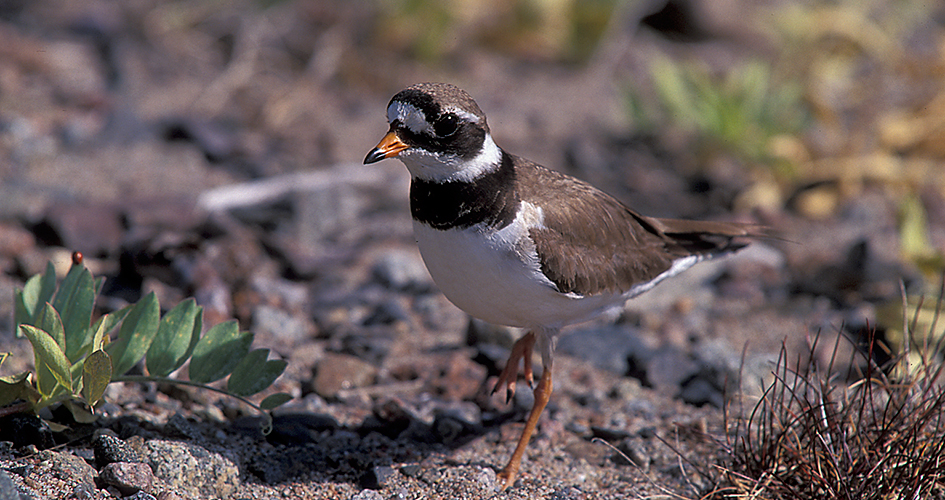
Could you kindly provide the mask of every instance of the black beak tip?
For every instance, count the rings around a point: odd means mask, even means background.
[[[385,158],[386,157],[384,152],[378,148],[375,148],[368,152],[363,162],[364,165],[375,163]]]

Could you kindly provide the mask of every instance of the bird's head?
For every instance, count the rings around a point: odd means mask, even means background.
[[[389,131],[365,158],[364,163],[371,164],[386,158],[396,157],[403,162],[413,177],[425,180],[439,182],[468,181],[500,164],[502,153],[491,137],[485,115],[471,97],[463,90],[450,84],[438,83],[420,83],[402,90],[391,99],[387,109],[387,116],[390,127]]]

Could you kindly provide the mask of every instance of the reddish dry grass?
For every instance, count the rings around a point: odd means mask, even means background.
[[[783,345],[774,372],[774,381],[748,413],[743,411],[737,416],[726,415],[725,436],[717,441],[722,451],[720,464],[699,467],[702,474],[712,478],[715,485],[703,498],[814,499],[917,499],[945,497],[945,387],[941,382],[943,364],[936,354],[926,359],[908,375],[898,377],[891,375],[897,360],[882,368],[874,362],[873,350],[880,345],[871,337],[866,352],[858,351],[854,356],[863,368],[857,381],[848,385],[834,365],[838,346],[834,344],[833,357],[826,367],[819,366],[814,355],[819,336],[809,343],[810,351],[798,356],[791,367]]]

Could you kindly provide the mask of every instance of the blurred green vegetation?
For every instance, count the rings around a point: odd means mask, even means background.
[[[620,3],[616,0],[535,0],[487,1],[387,0],[381,2],[375,30],[380,44],[409,54],[426,63],[438,63],[461,52],[473,44],[497,53],[519,58],[572,63],[584,62],[592,55],[607,27],[616,6]]]
[[[800,134],[810,123],[810,115],[803,100],[802,89],[797,82],[775,80],[771,64],[758,60],[751,60],[732,68],[723,75],[713,75],[708,68],[694,61],[677,62],[665,57],[657,57],[650,63],[650,73],[657,100],[650,100],[630,86],[626,93],[627,105],[632,122],[636,127],[646,129],[670,127],[681,128],[694,134],[709,149],[720,149],[755,163],[770,165],[786,176],[793,175],[792,164],[772,154],[772,140],[780,136]]]

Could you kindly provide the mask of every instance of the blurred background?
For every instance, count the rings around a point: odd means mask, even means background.
[[[105,292],[114,307],[156,289],[166,304],[193,295],[220,314],[256,326],[266,293],[258,282],[276,279],[314,291],[294,305],[300,339],[338,325],[309,313],[321,290],[354,289],[361,283],[352,270],[372,265],[371,248],[400,247],[413,253],[405,199],[407,175],[396,161],[365,168],[358,163],[385,131],[385,103],[401,88],[420,81],[448,81],[468,90],[487,114],[497,142],[507,150],[592,182],[644,213],[659,216],[753,220],[773,226],[789,244],[776,246],[786,264],[755,295],[756,302],[799,295],[828,300],[828,309],[846,311],[895,328],[899,293],[898,279],[918,294],[938,289],[945,236],[945,6],[921,1],[482,0],[472,1],[101,1],[11,0],[0,9],[0,283],[9,291],[52,260],[64,270],[70,250],[82,250],[94,272],[110,277]],[[11,303],[2,301],[0,315],[9,316]]]
[[[371,247],[412,247],[405,197],[407,176],[395,161],[364,168],[359,161],[386,130],[385,103],[401,88],[419,81],[449,81],[469,91],[487,114],[497,142],[508,150],[596,184],[647,215],[752,220],[772,225],[789,244],[775,246],[784,263],[753,300],[803,296],[893,327],[899,320],[884,320],[882,305],[899,302],[899,277],[911,292],[937,291],[945,237],[945,6],[923,1],[486,0],[468,1],[102,1],[10,0],[0,7],[0,283],[9,291],[51,259],[64,269],[70,250],[82,250],[94,272],[110,277],[105,293],[116,306],[156,289],[167,304],[192,294],[220,314],[255,326],[266,293],[259,280],[282,280],[307,291],[295,306],[301,338],[338,326],[309,312],[319,290],[358,288],[350,270],[371,265]],[[9,316],[11,303],[2,301],[0,315]]]
[[[278,253],[295,254],[300,262],[281,264],[285,277],[312,277],[320,246],[362,214],[385,209],[348,194],[285,199],[286,189],[251,203],[244,195],[208,199],[207,190],[257,179],[321,171],[346,176],[379,176],[355,165],[386,129],[384,110],[387,100],[400,89],[418,81],[448,81],[468,90],[486,112],[498,143],[509,151],[588,180],[650,215],[706,218],[732,212],[764,218],[800,245],[784,251],[812,266],[867,241],[869,251],[916,268],[934,281],[942,266],[945,177],[945,7],[926,1],[477,0],[473,1],[101,1],[11,0],[0,7],[0,204],[0,262],[6,279],[38,273],[51,248],[78,249],[99,263],[103,272],[129,279],[130,296],[137,292],[132,248],[157,226],[193,226],[201,210],[244,210],[243,217],[277,235]],[[380,169],[399,181],[390,188],[403,191],[406,177],[388,164]]]

